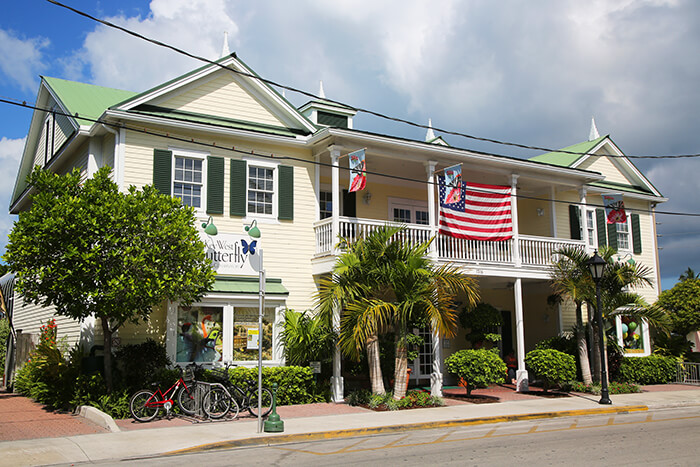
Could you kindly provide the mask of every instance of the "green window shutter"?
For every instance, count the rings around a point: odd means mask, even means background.
[[[611,224],[607,224],[608,242],[610,247],[616,251],[618,250],[617,233],[617,225],[618,224],[615,223]]]
[[[207,214],[223,214],[224,210],[224,180],[225,160],[221,157],[210,156],[207,160]]]
[[[596,209],[596,222],[598,242],[598,246],[602,247],[607,245],[606,234],[606,220],[605,211],[602,209]]]
[[[170,196],[172,183],[171,181],[172,171],[172,152],[167,150],[154,149],[153,170],[153,184],[155,188],[163,194]]]
[[[247,163],[243,160],[237,160],[231,159],[230,164],[230,215],[244,217],[246,214],[246,197]]]
[[[640,223],[639,214],[631,214],[632,239],[633,243],[633,250],[634,254],[642,254],[642,245]]]
[[[278,219],[283,220],[293,220],[294,208],[294,175],[292,166],[278,166]]]
[[[570,236],[571,239],[576,240],[581,240],[581,225],[580,210],[577,205],[569,205]]]

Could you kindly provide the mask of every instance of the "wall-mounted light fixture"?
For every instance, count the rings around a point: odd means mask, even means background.
[[[258,227],[257,226],[257,222],[258,221],[254,220],[253,221],[249,226],[245,226],[244,229],[247,232],[250,237],[255,238],[259,238],[261,237],[261,233]]]
[[[542,208],[537,208],[536,211],[538,216],[544,216],[544,209]]]
[[[372,198],[372,196],[371,192],[367,191],[363,196],[363,200],[365,204],[369,205]]]
[[[213,236],[217,235],[218,231],[217,227],[214,224],[211,216],[210,215],[207,221],[207,222],[202,223],[202,229],[203,227],[205,233],[209,235]]]

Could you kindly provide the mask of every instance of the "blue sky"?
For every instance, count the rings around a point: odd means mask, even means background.
[[[263,77],[316,93],[321,79],[328,97],[420,123],[432,118],[435,126],[490,138],[552,148],[564,147],[587,139],[592,115],[601,134],[609,134],[628,155],[700,153],[700,134],[697,130],[700,101],[700,2],[689,0],[556,0],[491,2],[444,0],[437,6],[419,0],[341,0],[330,2],[321,0],[252,2],[240,0],[170,0],[102,2],[65,0],[71,6],[206,57],[218,58],[226,30],[230,48]],[[124,35],[43,0],[5,2],[0,20],[0,96],[34,102],[40,74],[139,92],[200,65],[195,61]],[[662,286],[667,289],[688,266],[700,272],[700,218],[659,215]],[[635,160],[635,163],[670,201],[660,206],[660,210],[699,213],[697,176],[700,159]],[[32,112],[0,103],[0,198],[7,207]],[[364,116],[356,117],[355,127],[422,140],[425,131]],[[446,136],[451,145],[521,157],[537,154]],[[13,221],[12,216],[0,214],[0,254]],[[286,93],[291,101],[300,105],[308,99]]]

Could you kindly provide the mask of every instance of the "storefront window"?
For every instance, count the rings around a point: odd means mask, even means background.
[[[250,348],[254,339],[249,339],[249,334],[253,333],[257,335],[259,325],[258,320],[259,309],[256,307],[235,307],[234,314],[233,360],[257,360],[259,351],[255,348]],[[263,318],[262,359],[267,360],[272,360],[272,332],[274,320],[274,308],[265,308]]]
[[[194,306],[190,307],[179,306],[178,310],[177,327],[177,347],[176,362],[213,362],[222,360],[223,342],[223,312],[221,307]]]
[[[622,317],[620,326],[621,326],[623,349],[625,353],[645,353],[644,344],[644,327],[641,320],[628,317]]]

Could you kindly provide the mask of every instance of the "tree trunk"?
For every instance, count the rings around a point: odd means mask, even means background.
[[[592,385],[592,380],[588,355],[588,349],[585,330],[581,313],[582,310],[581,303],[576,303],[576,312],[577,322],[576,333],[579,362],[581,370],[583,383],[587,385]]]
[[[385,388],[384,388],[382,372],[380,364],[380,358],[379,341],[378,336],[374,335],[369,337],[366,342],[366,347],[369,372],[372,393],[381,395],[385,394]]]
[[[102,316],[100,319],[102,325],[104,353],[104,376],[107,392],[111,393],[113,388],[112,383],[112,373],[111,368],[112,364],[111,359],[111,353],[112,331],[109,326],[108,318]]]
[[[407,372],[407,348],[405,334],[406,334],[405,330],[397,330],[395,341],[396,345],[395,356],[395,367],[393,398],[398,401],[405,396],[406,392],[408,375]]]

